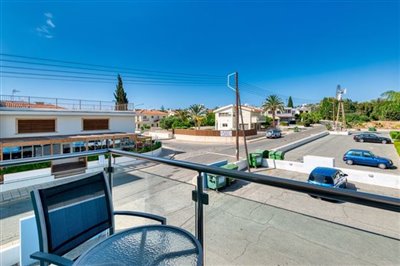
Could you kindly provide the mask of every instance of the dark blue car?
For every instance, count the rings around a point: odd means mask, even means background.
[[[343,159],[346,163],[350,165],[355,164],[365,165],[378,167],[382,169],[389,168],[393,167],[393,162],[389,159],[383,157],[375,156],[372,152],[365,150],[364,150],[353,149],[348,151],[344,154]]]
[[[347,186],[347,174],[346,174],[339,170],[334,168],[322,167],[316,167],[310,174],[308,179],[308,183],[313,184],[319,185],[324,187],[339,188],[346,188]]]

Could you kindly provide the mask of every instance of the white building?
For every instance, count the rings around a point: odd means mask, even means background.
[[[296,120],[297,109],[289,107],[285,107],[281,110],[276,110],[275,115],[275,119],[278,125],[282,122],[290,123],[294,123]],[[272,112],[271,110],[267,110],[265,113],[268,117],[272,118]]]
[[[156,110],[137,110],[136,112],[136,116],[135,120],[136,124],[136,130],[141,130],[142,127],[146,127],[150,128],[155,127],[160,127],[160,120],[165,117],[169,115],[167,114],[169,113]]]
[[[215,116],[215,130],[236,130],[236,114],[235,105],[231,104],[214,110]],[[247,106],[242,105],[241,107],[243,116],[244,128],[247,129],[260,129],[261,124],[265,123],[265,117],[262,110],[258,108]],[[240,129],[242,128],[241,117],[239,117],[239,121]]]
[[[118,106],[112,102],[89,101],[13,96],[0,95],[0,160],[7,160],[86,151],[104,148],[107,146],[117,148],[136,140],[135,129],[135,112],[128,105]],[[54,172],[58,169],[67,170],[86,167],[86,158],[78,158],[77,161],[69,161],[62,166],[54,166],[60,161],[54,161],[53,166]],[[0,175],[0,184],[3,179]]]

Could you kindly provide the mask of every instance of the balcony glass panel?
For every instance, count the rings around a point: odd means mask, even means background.
[[[367,264],[386,265],[400,265],[400,259],[398,255],[400,248],[400,242],[398,238],[400,231],[400,217],[398,213],[347,203],[340,203],[317,199],[313,198],[306,194],[240,181],[235,184],[218,192],[209,189],[210,205],[205,207],[205,243],[206,265],[363,265]]]

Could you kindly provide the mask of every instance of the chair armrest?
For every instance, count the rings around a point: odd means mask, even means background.
[[[114,215],[123,215],[136,216],[150,219],[155,220],[161,222],[161,224],[165,225],[166,223],[166,218],[161,216],[156,215],[142,212],[132,211],[114,211]]]
[[[38,251],[30,255],[31,258],[34,259],[38,260],[42,262],[46,262],[51,263],[56,265],[67,266],[71,266],[73,263],[73,261],[57,255],[43,252]]]

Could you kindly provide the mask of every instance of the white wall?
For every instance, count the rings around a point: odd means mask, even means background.
[[[42,112],[37,111],[27,112],[29,111],[20,112],[0,111],[0,138],[30,137],[35,136],[43,136],[79,134],[88,133],[124,132],[130,133],[134,133],[135,129],[134,113],[127,114],[120,112],[110,113],[112,112],[80,112],[54,111]],[[52,133],[19,134],[17,132],[16,119],[49,119],[56,118],[56,132]],[[89,131],[82,131],[82,118],[109,118],[109,130]]]

